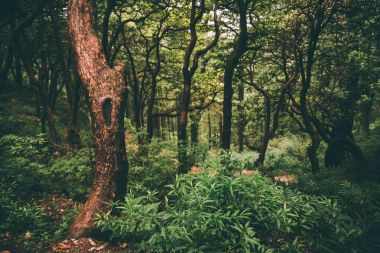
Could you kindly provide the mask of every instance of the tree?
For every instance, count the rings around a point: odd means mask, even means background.
[[[69,237],[81,237],[94,231],[93,222],[97,213],[105,211],[109,207],[107,203],[111,202],[116,199],[122,199],[126,190],[126,183],[128,168],[126,159],[123,122],[124,122],[125,98],[126,87],[124,80],[124,66],[120,64],[116,63],[113,68],[109,67],[99,39],[94,27],[94,14],[93,1],[79,0],[70,0],[69,5],[68,24],[71,41],[76,56],[78,72],[88,97],[88,104],[90,112],[92,129],[96,156],[96,166],[94,179],[91,192],[83,208],[70,227]]]
[[[217,44],[219,37],[219,23],[216,8],[214,10],[214,38],[209,44],[204,47],[199,49],[193,54],[195,48],[198,40],[196,26],[201,20],[206,10],[205,7],[205,1],[201,0],[199,8],[197,5],[197,1],[193,0],[191,2],[191,11],[189,29],[190,29],[191,37],[190,41],[186,48],[182,69],[183,81],[183,89],[180,100],[178,111],[178,152],[179,166],[178,173],[186,173],[188,169],[187,156],[187,127],[188,115],[191,98],[191,91],[192,79],[199,65],[199,58],[203,56]]]
[[[235,69],[239,63],[240,59],[246,51],[246,47],[248,40],[247,11],[248,7],[253,1],[250,0],[236,0],[235,2],[237,10],[239,17],[239,27],[240,31],[233,45],[233,50],[228,56],[224,70],[224,90],[223,111],[222,144],[222,148],[227,150],[230,149],[231,139],[231,133],[232,107],[233,87],[232,85],[233,81],[233,77]]]

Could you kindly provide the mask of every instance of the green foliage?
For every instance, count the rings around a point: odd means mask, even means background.
[[[40,180],[40,172],[47,169],[48,157],[48,150],[46,140],[43,135],[31,136],[27,136],[23,137],[14,135],[7,135],[0,138],[0,183],[6,188],[13,188],[18,197],[22,197],[29,196],[34,193],[38,193],[41,189]]]
[[[115,208],[121,213],[120,217],[111,216],[109,212],[105,214],[98,215],[97,224],[104,231],[112,231],[112,238],[120,238],[124,239],[133,234],[133,238],[127,238],[131,240],[136,240],[136,238],[147,238],[147,236],[155,227],[159,220],[158,215],[159,203],[156,192],[151,192],[145,189],[140,189],[140,192],[136,194],[131,191],[128,193],[123,204],[117,203],[115,204]]]
[[[359,226],[348,216],[343,213],[341,208],[336,201],[323,197],[317,197],[277,186],[259,173],[249,177],[239,176],[231,176],[233,171],[238,171],[243,167],[232,159],[229,160],[230,154],[224,154],[220,160],[219,166],[210,171],[194,175],[186,175],[178,176],[173,184],[168,186],[169,190],[164,203],[159,202],[154,192],[142,191],[138,194],[132,192],[128,194],[124,203],[119,203],[116,208],[121,209],[121,217],[116,217],[108,213],[98,218],[97,223],[101,229],[112,232],[113,237],[121,239],[139,238],[139,247],[140,251],[151,250],[162,252],[272,252],[276,251],[295,252],[315,251],[320,252],[342,252],[359,250],[361,246],[360,241],[363,237],[365,226]]]
[[[204,162],[208,154],[208,144],[206,143],[198,143],[194,145],[194,144],[189,148],[188,157],[187,157],[189,165],[199,165],[203,162]]]
[[[68,197],[76,199],[84,199],[90,191],[93,175],[94,157],[95,155],[93,150],[89,148],[84,148],[74,153],[71,153],[69,157],[60,157],[53,160],[49,169],[41,171],[41,176],[45,179],[43,182],[45,188],[58,193],[67,195]]]
[[[21,203],[12,202],[4,206],[7,210],[6,215],[0,216],[2,221],[0,225],[0,233],[7,233],[11,235],[11,240],[1,241],[0,242],[3,246],[7,246],[7,244],[14,244],[19,252],[36,252],[36,250],[44,248],[48,245],[64,236],[73,219],[79,212],[75,209],[71,210],[67,215],[65,215],[58,221],[53,220],[46,210],[35,203],[34,202],[25,204]]]
[[[129,175],[129,187],[135,188],[139,188],[142,186],[153,191],[157,189],[159,190],[163,190],[164,186],[171,183],[176,171],[178,165],[177,158],[176,143],[172,141],[158,141],[157,139],[153,139],[151,143],[135,149],[128,147]]]
[[[269,147],[267,152],[267,156],[265,162],[265,166],[272,170],[283,171],[291,171],[294,173],[296,170],[298,173],[307,171],[308,165],[306,154],[306,148],[307,146],[302,136],[292,136],[288,137],[285,137],[272,140]]]
[[[22,137],[14,135],[8,135],[0,138],[0,148],[2,152],[0,154],[0,183],[4,185],[4,189],[12,189],[18,198],[31,197],[31,194],[37,194],[46,191],[64,194],[72,198],[84,198],[89,191],[92,180],[92,166],[94,162],[94,155],[91,149],[85,148],[71,154],[70,157],[56,157],[56,159],[49,161],[49,156],[46,138],[42,135]],[[8,195],[4,193],[2,197]]]

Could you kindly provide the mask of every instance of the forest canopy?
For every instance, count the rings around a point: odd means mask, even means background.
[[[0,252],[329,252],[378,252],[380,248],[380,8],[379,1],[358,0],[126,0],[3,0],[0,9],[0,201]]]

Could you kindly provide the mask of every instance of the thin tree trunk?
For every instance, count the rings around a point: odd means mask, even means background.
[[[244,84],[245,83],[241,82],[238,87],[238,102],[239,100],[238,109],[238,139],[239,149],[239,153],[243,152],[244,146],[244,137],[245,123],[244,108],[242,104],[244,100]]]
[[[271,105],[270,101],[269,96],[265,95],[265,113],[264,130],[264,134],[261,145],[260,149],[260,153],[258,158],[255,162],[256,165],[260,167],[264,166],[265,157],[267,149],[271,136],[271,110]]]
[[[236,0],[237,5],[239,13],[240,34],[234,44],[234,48],[228,57],[224,71],[224,90],[223,113],[223,125],[222,144],[222,148],[226,150],[230,150],[231,138],[232,107],[233,87],[232,85],[233,81],[234,71],[239,63],[240,59],[246,51],[246,45],[248,40],[247,17],[246,18],[247,12],[248,1],[240,0]]]
[[[209,110],[208,115],[208,136],[209,150],[211,150],[212,144],[212,136],[211,121],[211,115]]]
[[[13,47],[14,43],[16,43],[19,35],[22,31],[24,29],[32,24],[34,20],[39,14],[45,2],[44,0],[39,0],[41,1],[38,1],[36,5],[37,5],[36,9],[34,10],[18,22],[16,26],[12,29],[11,33],[7,42],[7,44],[4,48],[4,51],[2,55],[2,61],[0,67],[0,93],[1,93],[4,86],[7,81],[8,73],[12,61],[14,48]]]
[[[179,167],[179,173],[186,173],[188,169],[187,156],[187,136],[186,129],[188,117],[188,113],[190,101],[191,93],[191,78],[185,75],[184,76],[184,84],[181,102],[180,102],[178,118],[178,157],[180,166]]]
[[[153,115],[152,117],[154,107],[156,94],[157,90],[157,81],[156,79],[157,75],[153,75],[152,77],[152,81],[151,96],[148,104],[147,117],[147,139],[150,144],[154,132],[153,119]]]
[[[48,125],[49,131],[49,141],[51,145],[52,143],[52,148],[55,149],[55,144],[57,144],[57,134],[55,126],[53,111],[51,107],[50,97],[45,82],[47,82],[48,74],[46,59],[43,55],[41,62],[41,66],[38,75],[38,79],[36,79],[34,70],[30,59],[23,58],[24,67],[26,71],[29,78],[30,82],[38,91],[40,104],[43,108],[43,112],[41,112],[42,119],[41,120],[42,128],[42,132],[45,132],[45,122],[46,120]]]
[[[100,41],[94,27],[95,22],[94,17],[93,1],[79,0],[69,0],[69,6],[68,25],[72,43],[76,56],[78,71],[82,82],[87,92],[96,157],[96,167],[92,189],[84,206],[72,224],[69,231],[69,237],[74,237],[76,238],[90,234],[95,231],[94,224],[94,219],[98,213],[104,212],[109,209],[109,203],[117,199],[121,200],[125,196],[128,168],[125,151],[124,128],[123,124],[124,117],[126,88],[124,78],[124,66],[116,64],[114,68],[110,68],[107,64],[106,58],[102,50]]]
[[[198,142],[198,133],[200,117],[201,116],[199,111],[193,111],[190,116],[191,122],[190,126],[191,136],[191,144],[197,144]]]
[[[64,49],[59,31],[59,27],[56,12],[51,15],[53,29],[58,31],[54,33],[54,37],[57,48],[59,62],[62,72],[62,79],[64,83],[66,89],[68,104],[68,117],[66,135],[65,139],[66,147],[66,154],[69,155],[70,151],[74,150],[75,151],[80,147],[81,141],[78,124],[79,107],[80,95],[80,82],[79,78],[76,72],[76,78],[73,77],[70,71],[69,66],[68,59],[69,57],[64,54]],[[71,49],[69,54],[67,55],[71,55]]]

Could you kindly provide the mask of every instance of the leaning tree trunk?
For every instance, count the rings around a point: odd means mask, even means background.
[[[80,237],[94,232],[94,219],[98,213],[106,211],[109,207],[108,203],[116,199],[120,199],[125,195],[128,166],[126,161],[124,135],[123,130],[123,121],[125,106],[125,99],[126,87],[124,81],[124,66],[116,64],[114,68],[110,68],[107,64],[105,56],[102,51],[100,41],[94,28],[94,16],[93,1],[83,0],[69,0],[69,6],[68,23],[71,40],[76,56],[78,72],[84,87],[87,93],[90,112],[93,136],[94,136],[96,159],[96,169],[91,192],[83,208],[70,227],[69,237]]]

